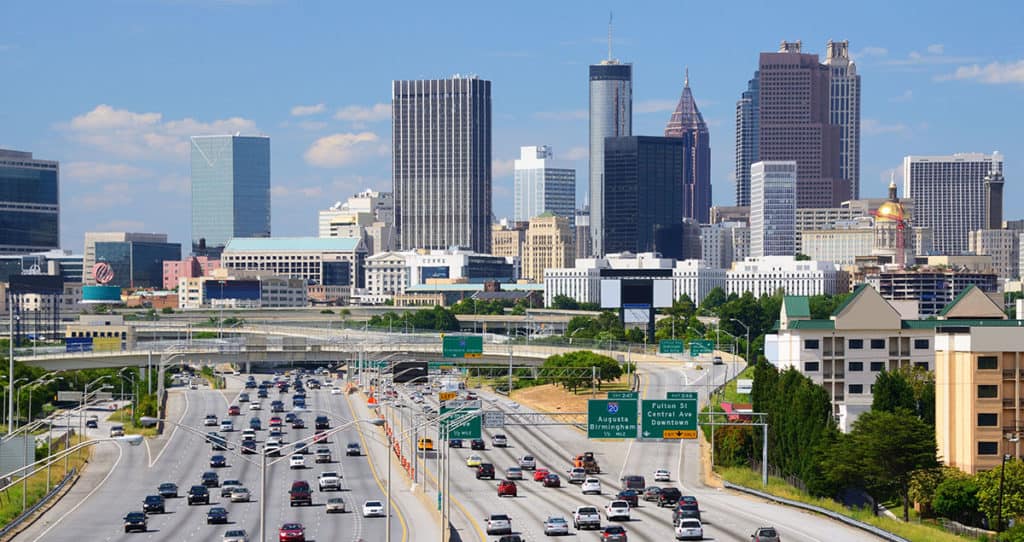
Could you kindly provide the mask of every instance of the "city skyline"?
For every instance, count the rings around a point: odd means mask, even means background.
[[[445,17],[410,3],[407,20],[388,29],[386,39],[367,33],[387,13],[369,6],[301,10],[289,2],[201,4],[186,2],[140,6],[70,6],[46,21],[47,32],[76,32],[75,49],[39,39],[43,23],[31,5],[12,6],[8,22],[0,22],[0,67],[14,79],[31,75],[35,84],[0,88],[0,103],[18,105],[0,109],[0,146],[61,162],[61,246],[80,250],[82,232],[102,229],[167,232],[172,240],[189,244],[188,211],[188,136],[215,133],[265,134],[274,139],[272,182],[273,227],[275,235],[311,235],[317,210],[364,189],[390,189],[390,80],[471,72],[494,82],[494,213],[511,217],[512,163],[520,146],[543,140],[577,172],[577,204],[588,195],[586,67],[607,57],[607,10],[616,6],[558,5],[542,20],[513,12],[508,24],[432,41],[415,52],[408,49]],[[714,204],[734,203],[735,102],[757,65],[757,53],[774,49],[780,40],[801,40],[805,50],[824,59],[827,40],[847,40],[862,81],[861,197],[883,197],[891,169],[899,174],[903,156],[1000,151],[1006,158],[1006,219],[1020,218],[1024,191],[1017,180],[1022,146],[1010,132],[1014,123],[999,111],[1021,95],[1021,59],[1012,55],[1010,23],[997,19],[984,35],[963,31],[941,6],[916,15],[914,29],[900,22],[913,8],[879,3],[866,5],[836,23],[825,12],[787,19],[765,7],[747,7],[742,21],[709,6],[686,6],[687,15],[704,21],[682,40],[670,39],[667,22],[685,8],[665,3],[657,19],[619,7],[615,13],[614,55],[633,66],[633,135],[658,135],[678,98],[679,82],[687,65],[712,135]],[[303,33],[299,42],[224,43],[222,29],[238,24],[262,32]],[[346,70],[309,70],[327,49],[361,51],[345,57]],[[536,36],[525,45],[515,27],[529,26]],[[728,23],[736,35],[728,40],[712,30]],[[463,47],[470,36],[486,36],[480,48]],[[341,31],[316,19],[345,19]],[[462,23],[485,21],[479,16],[459,14]],[[208,48],[216,42],[220,48],[213,63]],[[883,5],[891,17],[873,17]],[[189,20],[189,40],[179,29]]]

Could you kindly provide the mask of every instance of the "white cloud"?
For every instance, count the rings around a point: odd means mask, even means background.
[[[561,121],[584,120],[588,118],[588,111],[580,109],[582,110],[556,111],[546,111],[536,112],[532,114],[532,117],[539,120]]]
[[[91,190],[71,200],[74,207],[82,207],[87,210],[94,211],[102,209],[117,208],[122,208],[132,204],[133,198],[134,186],[128,183],[109,183],[101,186],[96,190]]]
[[[322,188],[318,186],[302,187],[293,188],[279,185],[273,187],[271,190],[271,194],[275,197],[293,197],[318,198],[322,196],[323,192]]]
[[[315,121],[305,120],[298,123],[298,126],[302,129],[308,131],[315,131],[322,130],[328,126],[328,123],[323,121]]]
[[[936,55],[940,55],[944,54],[944,44],[931,44],[926,48],[927,52]]]
[[[875,57],[886,56],[889,50],[883,47],[873,46],[868,46],[856,52],[852,55],[854,59],[868,57]]]
[[[189,176],[179,175],[167,175],[158,180],[158,191],[165,193],[171,193],[185,195],[189,195],[191,190],[191,182]]]
[[[678,103],[678,100],[653,99],[637,102],[633,107],[633,112],[638,114],[657,113],[670,112],[674,111]]]
[[[82,161],[65,163],[62,167],[62,177],[68,181],[90,183],[97,181],[126,180],[149,178],[153,176],[152,172],[146,169],[126,164]]]
[[[988,84],[1024,84],[1024,59],[1010,62],[993,62],[983,66],[976,64],[958,67],[953,74],[940,77],[941,80],[972,80]]]
[[[508,176],[514,172],[514,159],[507,160],[492,160],[492,178]]]
[[[586,159],[589,157],[589,148],[581,146],[577,146],[571,148],[563,154],[561,158],[566,159],[564,160],[574,161]]]
[[[119,231],[138,232],[147,231],[144,222],[135,220],[114,220],[103,223],[97,224],[90,231]]]
[[[326,109],[326,105],[323,103],[312,105],[298,105],[291,108],[290,112],[292,116],[308,116],[323,113]]]
[[[70,122],[57,125],[58,129],[66,133],[70,138],[116,156],[135,158],[158,158],[181,160],[189,154],[189,136],[200,135],[223,134],[239,132],[254,132],[255,121],[239,117],[204,122],[189,118],[165,121],[162,114],[153,112],[140,113],[116,108],[102,103],[85,114],[74,117]]]
[[[363,157],[376,154],[384,154],[387,150],[379,145],[379,137],[371,132],[361,132],[357,133],[337,133],[317,139],[304,154],[305,161],[311,165],[324,168],[339,167],[352,163]]]
[[[337,120],[362,123],[381,121],[391,118],[391,105],[379,103],[368,107],[364,106],[348,106],[338,110],[333,117]]]
[[[913,92],[911,89],[907,89],[900,95],[889,99],[890,102],[910,102],[913,98]]]
[[[870,135],[878,135],[887,134],[904,133],[908,131],[908,127],[902,123],[885,124],[877,119],[866,118],[861,121],[861,129],[863,134]]]

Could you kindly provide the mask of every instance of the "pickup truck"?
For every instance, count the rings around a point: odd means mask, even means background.
[[[329,490],[333,490],[337,491],[341,489],[341,480],[339,475],[334,472],[322,472],[318,478],[318,485],[321,492]]]
[[[599,529],[601,525],[601,517],[597,508],[593,506],[580,506],[575,509],[573,513],[573,523],[575,529],[580,530],[588,528]]]

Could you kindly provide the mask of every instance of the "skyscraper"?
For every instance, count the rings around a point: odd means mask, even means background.
[[[665,128],[665,137],[683,138],[686,157],[684,176],[684,185],[683,217],[695,219],[698,223],[708,223],[712,198],[710,174],[710,162],[711,155],[708,128],[696,104],[689,86],[688,69],[684,81],[684,86],[680,99]]]
[[[395,225],[399,233],[399,246],[404,250],[419,248],[431,249],[464,248],[480,253],[489,253],[492,215],[491,82],[475,76],[456,75],[449,79],[431,80],[397,80],[392,83],[392,171],[395,200]]]
[[[60,244],[59,185],[59,164],[55,161],[33,159],[32,153],[0,149],[0,254],[24,254],[58,248]]]
[[[750,253],[753,257],[776,256],[791,256],[795,255],[796,235],[796,206],[798,171],[797,161],[760,161],[751,165],[751,207],[750,230]]]
[[[759,118],[760,114],[759,95],[759,72],[755,71],[753,78],[748,81],[747,89],[742,94],[736,106],[736,138],[735,145],[736,159],[735,172],[736,194],[736,206],[743,207],[750,207],[750,166],[759,159]]]
[[[860,77],[857,73],[856,65],[849,56],[848,41],[831,41],[827,41],[825,65],[830,68],[830,123],[840,127],[840,147],[839,151],[840,165],[840,176],[850,182],[850,198],[859,200],[860,117]]]
[[[682,259],[683,242],[684,141],[679,138],[640,136],[626,137],[610,137],[605,140],[605,217],[603,237],[605,253],[630,252],[660,252],[664,257]]]
[[[985,179],[990,173],[1003,173],[1003,158],[1001,154],[961,153],[944,156],[905,156],[903,165],[904,194],[914,201],[913,226],[930,228],[932,232],[932,249],[936,255],[960,255],[968,250],[970,232],[990,228],[986,221],[986,192]]]
[[[191,142],[192,251],[196,255],[203,255],[217,259],[231,237],[271,237],[270,180],[270,138],[265,136],[243,136],[237,135],[193,136]]]
[[[514,221],[527,221],[546,212],[567,218],[570,228],[574,227],[575,215],[575,169],[551,167],[552,153],[551,146],[543,146],[524,146],[520,148],[521,154],[520,158],[514,161]]]
[[[831,84],[829,67],[819,63],[817,54],[802,54],[800,42],[783,42],[778,52],[761,53],[758,74],[759,85],[758,161],[784,161],[795,160],[797,164],[797,207],[837,207],[841,202],[849,199],[850,185],[840,174],[840,128],[830,122],[830,100]]]
[[[1003,190],[1005,181],[1001,172],[997,171],[992,171],[984,177],[985,197],[985,218],[986,228],[992,230],[1002,229],[1003,225]]]
[[[604,169],[605,165],[604,148],[606,138],[631,136],[632,132],[632,65],[621,63],[611,57],[611,48],[609,42],[609,57],[600,63],[589,67],[589,133],[590,137],[589,158],[590,178],[589,189],[591,214],[590,219],[592,241],[592,251],[596,257],[607,253],[604,240],[606,210]]]

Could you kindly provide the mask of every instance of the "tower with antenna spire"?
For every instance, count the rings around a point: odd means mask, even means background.
[[[684,73],[684,86],[678,104],[667,123],[664,136],[684,139],[684,181],[683,217],[691,218],[702,224],[710,223],[710,210],[712,199],[712,189],[710,177],[710,161],[711,157],[709,133],[707,125],[698,108],[689,85],[688,67]]]

